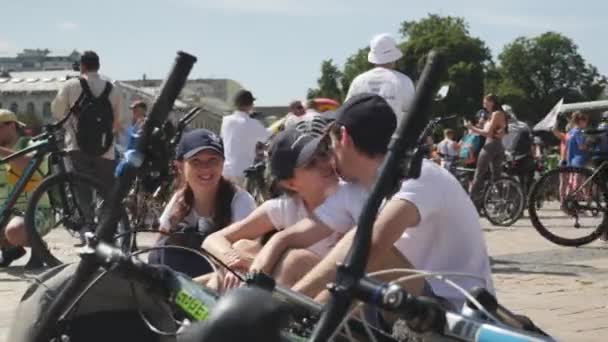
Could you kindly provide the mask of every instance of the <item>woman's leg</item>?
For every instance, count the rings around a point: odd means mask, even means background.
[[[275,278],[276,282],[286,287],[291,287],[314,267],[321,259],[319,256],[305,249],[291,249],[284,253],[282,258],[278,263],[273,272],[273,277]]]
[[[222,268],[218,264],[218,273],[213,272],[202,275],[195,278],[193,280],[198,283],[214,290],[219,291],[221,287],[221,279],[225,276],[226,270]],[[233,244],[233,248],[249,256],[252,260],[262,247],[257,241],[247,240],[240,240]]]
[[[487,144],[482,149],[479,155],[476,168],[473,179],[470,185],[469,193],[471,198],[476,205],[478,205],[480,201],[482,194],[483,185],[489,171],[491,160],[492,162],[492,156],[486,148]]]

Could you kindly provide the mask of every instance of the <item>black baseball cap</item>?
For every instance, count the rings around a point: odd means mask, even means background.
[[[252,94],[249,90],[241,89],[243,90],[239,90],[235,96],[234,101],[234,105],[237,106],[243,106],[252,105],[255,100],[256,100]]]
[[[355,146],[364,152],[371,155],[382,154],[386,153],[390,139],[396,128],[397,124],[397,118],[392,108],[385,99],[378,95],[369,93],[364,93],[353,96],[349,99],[330,116],[334,118],[337,125],[345,127],[352,138]]]
[[[307,130],[305,125],[301,128],[291,127],[277,134],[271,142],[269,153],[270,155],[270,173],[278,180],[290,179],[294,174],[294,170],[298,167],[304,166],[312,160],[319,146],[322,141],[318,137],[323,133],[311,130]]]
[[[218,153],[223,157],[224,155],[224,146],[220,136],[206,129],[196,129],[184,134],[181,139],[176,150],[176,158],[179,160],[186,160],[192,157],[202,150],[212,150]]]

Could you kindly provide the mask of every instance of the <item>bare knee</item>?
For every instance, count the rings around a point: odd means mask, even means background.
[[[5,235],[9,243],[15,246],[25,246],[28,244],[23,217],[18,216],[11,219],[5,229]]]
[[[261,245],[256,241],[243,239],[238,241],[233,244],[233,248],[237,249],[238,251],[246,253],[251,255],[254,256],[258,253],[261,248]]]
[[[291,287],[317,264],[321,260],[316,254],[304,249],[295,249],[287,251],[279,262],[274,272],[274,279],[280,284],[287,287]]]

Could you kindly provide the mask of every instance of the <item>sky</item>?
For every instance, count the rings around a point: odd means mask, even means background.
[[[430,13],[463,17],[468,22],[471,34],[484,40],[495,57],[505,45],[520,36],[533,37],[549,30],[560,32],[573,39],[583,57],[603,74],[608,75],[608,26],[605,16],[608,11],[608,0],[586,0],[578,2],[558,0],[517,0],[503,1],[481,0],[428,0],[417,2],[406,0],[99,0],[18,0],[0,0],[2,23],[0,31],[0,55],[15,53],[25,48],[45,48],[64,51],[93,49],[101,56],[101,72],[116,80],[140,79],[144,73],[149,78],[165,78],[177,51],[181,49],[198,57],[190,78],[232,78],[253,92],[259,105],[285,105],[292,100],[305,98],[308,88],[315,87],[322,60],[331,58],[340,65],[356,50],[366,46],[375,34],[389,32],[397,38],[401,21],[421,19]]]

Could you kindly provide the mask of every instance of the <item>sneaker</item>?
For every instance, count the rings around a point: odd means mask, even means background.
[[[26,252],[25,248],[16,246],[10,246],[12,247],[5,248],[1,250],[0,261],[0,267],[8,267],[13,261],[17,260],[22,257],[26,254]]]

